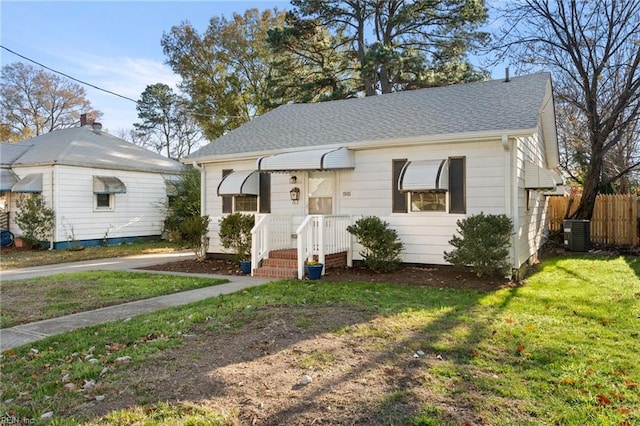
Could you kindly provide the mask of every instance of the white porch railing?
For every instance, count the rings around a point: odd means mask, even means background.
[[[252,276],[254,270],[258,267],[260,263],[268,254],[272,250],[286,249],[291,248],[291,237],[292,221],[290,216],[280,216],[268,214],[261,216],[256,216],[257,221],[251,231],[252,239],[251,257],[252,267]]]
[[[306,217],[296,231],[297,241],[298,278],[303,280],[305,272],[304,268],[305,262],[312,259],[316,256],[319,262],[324,264],[326,255],[347,251],[347,263],[351,267],[351,236],[346,229],[351,223],[351,216],[334,216],[312,215]]]

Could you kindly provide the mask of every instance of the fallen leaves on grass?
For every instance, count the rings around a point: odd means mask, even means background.
[[[611,405],[611,400],[607,397],[605,395],[599,394],[597,397],[599,401],[600,404],[605,405]]]

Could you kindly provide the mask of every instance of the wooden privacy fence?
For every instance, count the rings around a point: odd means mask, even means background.
[[[592,243],[607,245],[633,245],[638,244],[638,197],[634,195],[597,195],[595,206],[590,224],[590,238]],[[551,196],[549,200],[549,228],[551,232],[563,230],[563,222],[571,199],[571,213],[575,212],[579,204],[580,196]]]

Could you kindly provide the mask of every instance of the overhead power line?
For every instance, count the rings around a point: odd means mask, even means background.
[[[137,104],[139,102],[131,98],[112,91],[100,87],[82,80],[73,77],[60,71],[54,69],[10,49],[5,46],[0,44],[1,48],[17,56],[35,64],[50,71],[82,84],[115,96],[119,97]],[[191,115],[207,117],[213,117],[213,115],[198,113],[194,111],[188,111]],[[215,115],[217,117],[224,118],[246,118],[243,116],[235,116]],[[253,115],[248,118],[256,117]]]
[[[80,80],[62,72],[58,71],[27,57],[16,52],[2,45],[0,45],[1,48],[11,53],[24,59],[40,66],[48,70],[61,75],[72,80],[112,95],[128,100],[132,102],[137,103],[137,101],[133,99],[128,97],[106,89],[104,89],[93,84]]]

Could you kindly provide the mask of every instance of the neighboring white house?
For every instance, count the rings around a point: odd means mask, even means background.
[[[203,212],[211,217],[209,253],[225,253],[218,240],[219,221],[225,214],[238,211],[256,213],[252,257],[254,273],[270,276],[292,276],[281,268],[286,264],[267,260],[278,249],[297,248],[297,276],[302,278],[304,261],[314,256],[325,262],[329,253],[346,252],[346,260],[359,259],[360,248],[344,228],[360,217],[374,215],[388,222],[404,242],[403,263],[444,264],[443,252],[453,250],[449,242],[456,232],[458,220],[478,213],[507,215],[514,223],[510,260],[514,271],[536,256],[544,234],[547,204],[544,193],[562,182],[556,171],[559,159],[551,78],[548,72],[505,80],[496,80],[401,92],[370,97],[311,104],[290,104],[281,106],[224,135],[183,160],[201,168]]]
[[[72,242],[78,242],[85,246],[126,242],[142,239],[155,239],[161,236],[165,214],[162,207],[167,200],[168,181],[176,179],[184,168],[181,163],[166,158],[102,131],[101,126],[96,124],[57,130],[14,144],[0,143],[0,209],[5,227],[18,237],[22,232],[15,223],[16,205],[18,197],[41,192],[46,204],[55,211],[55,222],[51,242],[53,249],[65,248]]]

